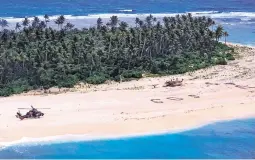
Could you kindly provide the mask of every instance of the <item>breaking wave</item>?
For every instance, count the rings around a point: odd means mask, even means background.
[[[150,13],[132,14],[133,10],[129,10],[124,9],[126,10],[119,10],[120,13],[116,13],[98,14],[91,14],[80,16],[69,15],[65,15],[66,19],[70,20],[89,19],[105,18],[109,18],[113,15],[115,15],[119,17],[120,18],[133,18],[138,17],[142,18],[147,16],[151,14],[155,17],[161,18],[167,16],[174,16],[178,14],[185,14],[190,13],[194,16],[203,16],[210,17],[216,19],[236,18],[240,19],[242,21],[255,21],[255,12],[229,12],[209,11],[194,12],[176,13]],[[9,23],[20,22],[24,19],[23,18],[7,17],[0,17],[0,19],[6,19]],[[57,19],[58,16],[61,16],[59,15],[54,15],[49,17],[51,18],[49,19],[53,20]],[[43,15],[41,15],[37,16],[41,19],[44,19]],[[34,18],[32,17],[28,17],[29,20],[31,20]],[[122,13],[124,12],[131,12],[129,13]]]
[[[119,12],[133,12],[133,10],[131,9],[122,9],[124,10],[119,10]]]
[[[7,148],[7,147],[18,146],[33,146],[49,144],[54,144],[70,142],[90,141],[105,140],[121,139],[126,138],[131,138],[135,137],[146,136],[159,135],[169,133],[173,133],[175,132],[170,132],[164,131],[166,132],[150,133],[136,134],[116,136],[112,135],[104,136],[97,135],[99,136],[93,135],[93,136],[85,134],[77,135],[69,134],[56,136],[52,136],[37,138],[23,137],[22,139],[10,142],[0,142],[0,151]],[[177,132],[181,132],[181,130],[179,131],[175,131]]]

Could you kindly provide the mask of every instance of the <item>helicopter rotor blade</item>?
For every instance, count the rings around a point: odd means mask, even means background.
[[[38,109],[52,109],[50,108],[35,108]],[[20,109],[32,109],[30,108],[17,108]]]

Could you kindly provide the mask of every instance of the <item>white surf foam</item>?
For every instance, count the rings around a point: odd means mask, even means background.
[[[122,9],[124,10],[119,10],[119,12],[133,12],[133,10],[131,9]]]
[[[178,133],[203,127],[204,126],[209,125],[207,124],[202,124],[190,128],[180,129],[172,129],[171,131],[167,130],[158,132],[140,133],[129,134],[123,135],[98,135],[92,134],[94,135],[88,134],[84,134],[76,135],[70,134],[62,135],[52,136],[37,138],[24,137],[19,140],[15,141],[7,142],[0,142],[0,150],[8,147],[15,146],[32,146],[50,144],[55,144],[73,142],[90,141],[109,140],[118,140],[130,138],[136,138],[150,136],[157,136],[167,134],[171,134]]]
[[[196,126],[192,128],[182,129],[178,129],[170,131],[165,130],[167,131],[144,133],[139,133],[123,135],[98,135],[92,134],[94,135],[87,134],[75,135],[71,134],[52,136],[38,138],[34,138],[24,137],[21,139],[16,141],[6,142],[0,142],[0,150],[13,146],[34,146],[41,145],[54,144],[58,144],[72,142],[90,141],[109,140],[118,140],[130,138],[136,138],[148,136],[154,136],[168,134],[178,133],[193,129],[199,128],[205,125],[204,123],[204,125]]]
[[[169,133],[171,132],[159,132],[159,133],[152,134],[154,133],[146,134],[140,134],[126,135],[118,136],[110,135],[106,136],[98,135],[93,135],[93,136],[88,134],[78,135],[67,134],[65,135],[53,136],[38,138],[34,138],[24,137],[21,139],[16,141],[8,142],[0,142],[0,150],[12,146],[31,146],[49,144],[55,144],[71,142],[89,141],[102,140],[110,140],[119,139],[136,137],[153,135],[157,135]]]
[[[210,16],[212,18],[240,18],[244,17],[251,18],[255,18],[255,12],[217,12],[213,13],[209,13],[208,15],[208,13],[194,14],[197,15],[206,16]]]
[[[209,14],[218,13],[218,11],[197,11],[195,12],[190,12],[188,13],[195,14]]]
[[[199,12],[195,12],[175,13],[143,13],[139,14],[127,13],[118,13],[98,14],[90,14],[83,16],[64,15],[67,20],[71,20],[88,19],[96,19],[100,17],[101,18],[109,18],[114,15],[119,17],[120,18],[134,18],[138,17],[142,18],[150,15],[151,14],[155,17],[162,17],[160,18],[167,16],[174,16],[178,14],[185,14],[190,13],[194,16],[204,16],[208,17],[221,19],[222,18],[239,18],[242,20],[246,21],[250,20],[255,19],[255,12],[228,12],[208,11],[197,11]],[[25,18],[6,17],[0,17],[0,19],[5,19],[9,22],[20,22]],[[53,15],[55,16],[50,16],[50,19],[53,20],[57,19],[60,15]],[[127,10],[120,10],[120,12],[133,12],[133,10]],[[43,15],[39,15],[38,18],[40,18],[42,20],[44,19]],[[28,17],[29,20],[33,20],[33,17]]]

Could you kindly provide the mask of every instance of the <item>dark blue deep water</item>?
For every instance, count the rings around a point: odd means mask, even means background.
[[[233,12],[255,12],[255,1],[253,0],[192,0],[1,0],[0,11],[0,17],[19,17],[39,15],[47,14],[52,15],[64,14],[67,15],[85,15],[90,14],[115,13],[119,13],[123,10],[131,10],[135,13],[172,13],[183,12],[206,11]]]
[[[255,46],[255,0],[0,0],[0,17],[4,18],[15,24],[18,17],[22,18],[26,16],[30,17],[34,16],[38,16],[46,14],[53,16],[62,14],[66,15],[78,16],[96,15],[95,18],[101,17],[108,17],[113,14],[130,14],[134,17],[141,14],[147,13],[158,14],[181,13],[191,12],[196,14],[203,12],[201,15],[212,17],[219,23],[223,25],[230,35],[227,41]],[[88,27],[88,23],[92,21],[83,21],[79,24],[77,21],[73,22],[78,27]]]
[[[255,119],[248,119],[244,120],[239,120],[229,121],[211,124],[204,127],[179,133],[148,136],[128,138],[110,140],[86,141],[63,143],[36,145],[13,146],[0,150],[0,158],[148,158],[146,159],[153,158],[255,158]]]

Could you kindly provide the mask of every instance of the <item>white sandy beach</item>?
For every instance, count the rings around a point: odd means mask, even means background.
[[[229,62],[229,65],[223,66],[217,66],[187,74],[155,78],[146,78],[136,81],[117,83],[112,83],[95,86],[81,85],[65,93],[55,95],[51,94],[46,95],[39,92],[33,91],[25,94],[12,96],[5,98],[0,98],[0,142],[8,142],[18,140],[24,137],[30,137],[37,138],[57,135],[74,134],[85,134],[99,136],[117,136],[135,134],[152,133],[168,131],[175,131],[192,128],[198,126],[218,121],[235,119],[255,117],[255,48],[240,47],[240,44],[237,50],[240,54],[240,58],[234,61]],[[14,117],[19,108],[28,108],[32,105],[40,110],[40,108],[50,108],[48,109],[41,109],[46,115],[40,119],[24,120],[22,121]],[[178,77],[184,80],[183,86],[175,87],[163,87],[165,81]],[[154,103],[150,99],[160,99],[161,103]],[[20,109],[21,113],[25,114],[28,110]],[[50,91],[55,92],[56,88]],[[155,89],[152,85],[157,85]],[[191,96],[195,95],[199,97]]]

